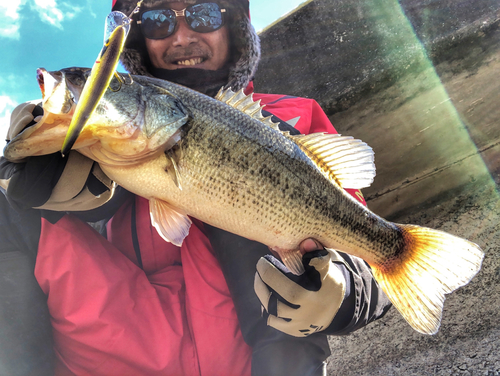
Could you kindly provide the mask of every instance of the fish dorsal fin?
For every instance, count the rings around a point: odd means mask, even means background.
[[[278,124],[280,123],[275,123],[271,120],[272,116],[264,117],[262,114],[262,110],[265,106],[260,104],[261,100],[255,101],[253,99],[253,93],[246,95],[243,91],[243,89],[237,92],[232,91],[231,88],[227,89],[221,88],[215,98],[216,99],[231,106],[232,107],[239,110],[255,119],[260,121],[274,129],[279,131]]]
[[[374,161],[374,152],[366,143],[349,136],[342,136],[338,134],[314,133],[315,134],[286,136],[297,144],[328,178],[334,181],[343,188],[359,189],[368,187],[372,183],[376,173]]]
[[[163,239],[177,246],[181,246],[185,237],[187,236],[192,222],[188,216],[179,212],[179,211],[166,202],[157,198],[153,198],[149,200],[151,220],[153,225]]]

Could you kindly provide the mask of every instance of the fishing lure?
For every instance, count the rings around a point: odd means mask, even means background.
[[[117,77],[119,84],[119,88],[112,91],[120,90],[123,80],[116,72],[116,68],[126,40],[129,32],[133,14],[138,12],[143,1],[141,0],[129,16],[119,11],[114,11],[108,14],[105,24],[104,40],[104,44],[91,70],[90,76],[87,80],[75,109],[75,112],[63,143],[61,150],[63,156],[67,155],[69,151],[76,141],[81,131],[96,108],[104,93],[109,86],[113,76]]]

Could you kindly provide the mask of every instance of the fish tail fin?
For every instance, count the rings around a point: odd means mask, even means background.
[[[416,330],[425,334],[435,334],[438,330],[440,325],[445,295],[468,283],[480,270],[484,254],[477,245],[464,239],[440,231],[413,225],[399,225],[406,243],[397,258],[380,265],[372,266],[374,277],[394,305],[410,325]]]

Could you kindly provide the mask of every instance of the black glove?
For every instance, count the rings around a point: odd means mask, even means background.
[[[66,161],[59,153],[55,154],[30,158],[26,161],[22,163],[11,163],[2,157],[0,161],[0,175],[1,179],[8,180],[9,184],[6,188],[6,195],[11,205],[18,209],[27,209],[43,205],[49,198],[53,189],[64,169]],[[36,124],[43,114],[43,110],[41,106],[30,103],[23,103],[14,110],[11,117],[11,122],[7,137],[7,142],[14,138],[25,129]]]
[[[102,172],[97,164],[78,153],[72,151],[67,158],[63,158],[60,153],[28,158],[21,163],[12,163],[2,157],[0,161],[0,177],[3,181],[2,186],[6,191],[6,196],[12,206],[17,209],[41,208],[63,212],[89,210],[102,205],[111,195],[112,182]],[[12,140],[25,129],[36,124],[43,114],[43,108],[32,103],[25,103],[18,106],[12,113],[10,126],[7,136],[7,141]],[[103,195],[106,191],[108,195]]]

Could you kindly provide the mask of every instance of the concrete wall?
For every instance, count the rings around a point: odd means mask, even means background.
[[[256,80],[256,91],[312,97],[318,100],[339,132],[361,138],[375,150],[377,176],[373,185],[364,191],[369,207],[375,212],[393,221],[425,225],[465,237],[479,244],[487,252],[482,271],[470,284],[449,296],[446,302],[441,330],[436,336],[425,336],[414,332],[393,308],[386,317],[347,337],[331,338],[332,355],[329,367],[330,375],[500,375],[500,236],[497,230],[500,222],[499,178],[500,164],[500,2],[496,0],[401,0],[315,0],[307,3],[295,12],[261,33],[263,58]]]

